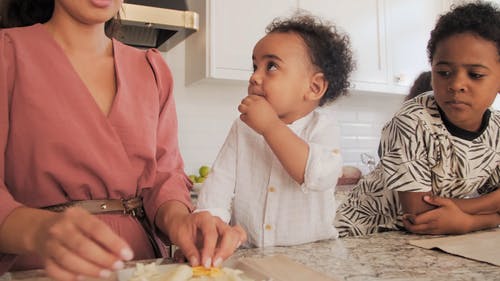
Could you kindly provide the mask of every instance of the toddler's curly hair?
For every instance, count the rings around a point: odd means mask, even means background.
[[[428,58],[431,63],[436,50],[436,46],[443,40],[453,35],[458,34],[467,33],[469,32],[477,35],[486,40],[491,41],[496,45],[499,56],[500,56],[500,12],[499,8],[490,3],[479,1],[455,7],[453,10],[441,16],[431,34],[427,47]]]
[[[352,56],[352,52],[348,35],[341,33],[333,23],[322,20],[303,11],[299,11],[289,18],[276,18],[266,27],[266,33],[283,33],[292,32],[298,34],[304,41],[308,49],[310,58],[313,64],[319,68],[328,82],[328,87],[319,104],[320,106],[333,101],[339,96],[347,94],[347,90],[350,86],[349,77],[355,66]]]

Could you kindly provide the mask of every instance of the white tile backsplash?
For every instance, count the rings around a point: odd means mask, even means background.
[[[361,122],[357,123],[352,121],[347,122],[343,121],[345,122],[340,122],[340,127],[342,135],[347,136],[373,136],[376,132],[376,130],[374,130],[373,125],[370,123]]]
[[[176,101],[179,124],[179,145],[185,164],[186,173],[195,173],[201,165],[211,165],[224,141],[234,119],[239,116],[237,107],[241,99],[246,95],[247,87],[246,83],[226,82],[202,82],[192,86],[185,86],[185,57],[184,45],[183,42],[164,55],[171,69],[174,79],[174,93]],[[400,106],[403,100],[402,96],[390,94],[360,93],[353,93],[346,97],[342,97],[330,107],[337,112],[341,131],[341,147],[345,165],[356,165],[366,171],[361,162],[360,153],[367,153],[376,156],[380,135],[380,130],[384,124]]]

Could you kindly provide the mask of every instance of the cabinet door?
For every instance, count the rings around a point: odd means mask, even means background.
[[[247,80],[251,74],[252,70],[252,54],[254,45],[265,35],[265,28],[276,17],[290,14],[290,11],[296,7],[296,0],[275,0],[271,1],[265,0],[240,1],[228,0],[215,0],[210,2],[212,3],[212,17],[210,21],[212,34],[211,38],[213,63],[212,70],[214,77],[226,78],[242,80]]]
[[[299,7],[334,23],[342,30],[346,32],[350,37],[355,59],[357,63],[357,67],[352,77],[355,88],[359,86],[358,82],[373,84],[387,84],[386,45],[384,16],[383,9],[383,0],[299,0]]]
[[[430,33],[434,27],[439,15],[446,11],[447,5],[446,1],[428,0],[386,0],[387,35],[388,43],[388,70],[392,75],[389,80],[395,85],[401,86],[405,89],[412,84],[415,78],[423,71],[430,70],[430,64],[427,57],[427,43],[430,37]]]
[[[200,30],[186,39],[186,83],[190,84],[207,78],[237,81],[246,83],[252,72],[252,55],[254,44],[265,35],[265,28],[275,17],[291,15],[297,8],[297,0],[275,0],[271,1],[263,0],[244,1],[226,0],[188,0],[188,7],[200,14]]]

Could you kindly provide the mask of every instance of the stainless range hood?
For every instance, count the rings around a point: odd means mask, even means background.
[[[162,51],[166,51],[172,48],[191,34],[197,31],[199,27],[199,17],[197,13],[187,10],[187,6],[184,0],[179,1],[167,0],[126,0],[123,4],[123,8],[120,12],[121,22],[121,26],[116,38],[128,45],[145,48],[157,48]]]

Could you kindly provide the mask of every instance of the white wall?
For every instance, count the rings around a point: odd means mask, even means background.
[[[174,79],[174,93],[176,101],[179,124],[179,137],[180,149],[185,162],[185,169],[188,174],[195,173],[200,165],[211,165],[215,158],[224,140],[233,120],[239,116],[237,109],[239,102],[246,94],[246,84],[215,81],[198,83],[194,85],[185,86],[185,51],[184,44],[182,43],[164,55],[172,71]],[[333,104],[331,108],[339,113],[339,122],[341,127],[342,139],[341,143],[345,164],[361,166],[360,159],[360,154],[366,152],[375,156],[379,140],[381,127],[401,105],[404,96],[387,94],[361,93],[353,93],[348,97],[344,97]]]

